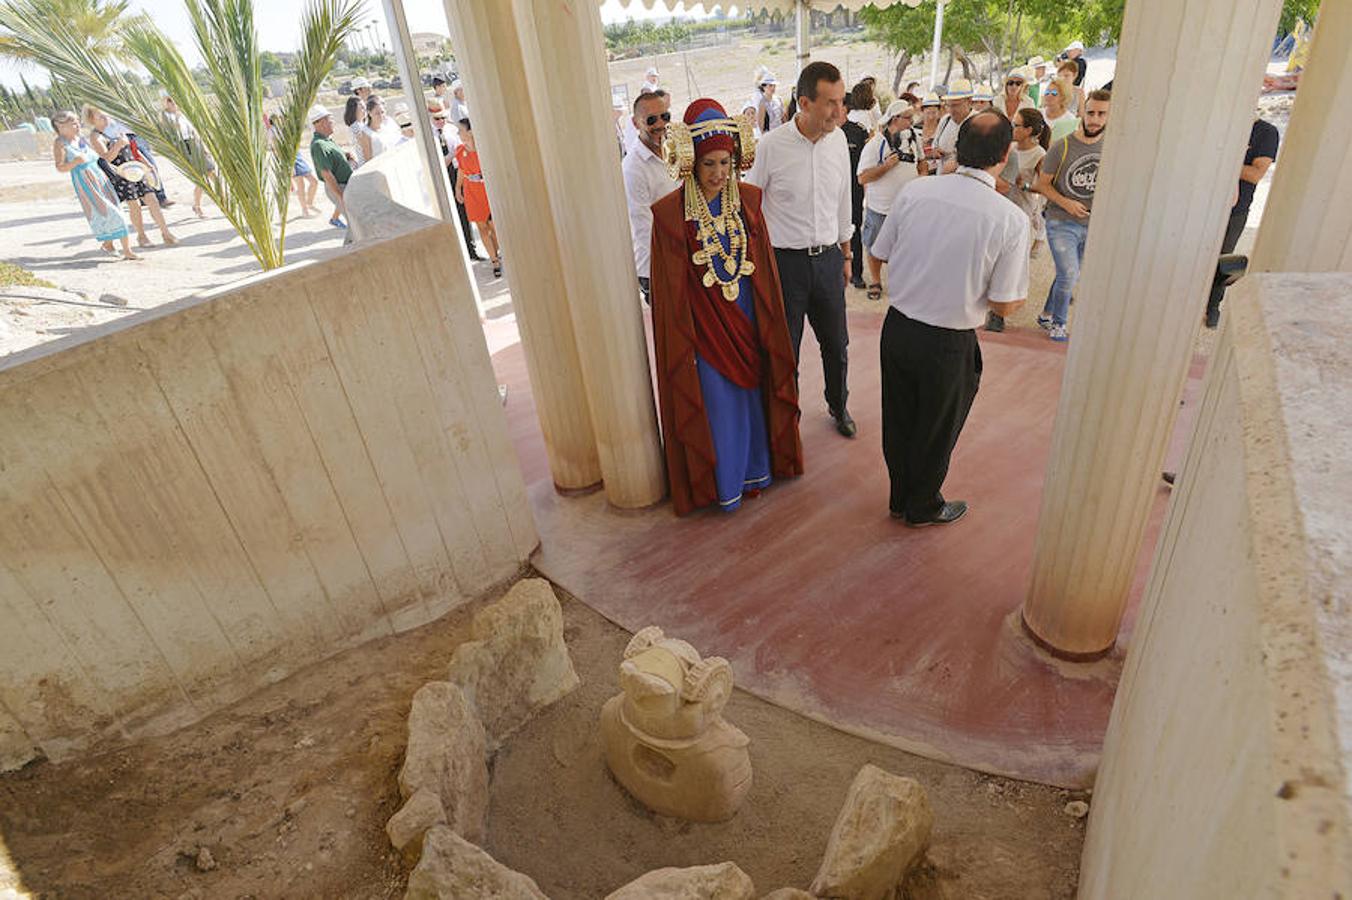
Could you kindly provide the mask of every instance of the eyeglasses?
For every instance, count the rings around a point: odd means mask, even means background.
[[[1022,86],[1025,82],[1021,80],[1008,80],[1005,85],[1006,87],[1017,86]]]
[[[1044,92],[1044,96],[1059,96],[1059,91],[1055,90],[1049,90]]]
[[[433,121],[445,121],[446,117],[442,115],[435,115],[432,117]]]
[[[645,121],[648,126],[652,126],[656,124],[659,119],[664,122],[669,123],[672,117],[671,113],[669,111],[659,114],[655,114],[647,116]]]

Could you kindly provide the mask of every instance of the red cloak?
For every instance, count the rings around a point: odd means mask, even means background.
[[[772,477],[791,478],[803,473],[795,363],[784,311],[780,281],[761,206],[761,189],[743,182],[738,185],[748,240],[747,252],[756,269],[750,277],[754,296],[756,349],[760,360],[746,359],[746,335],[734,334],[739,323],[710,306],[702,279],[706,267],[692,264],[682,186],[654,204],[650,281],[660,415],[671,497],[677,516],[718,503],[714,449],[695,361],[696,349],[736,383],[740,373],[758,373],[767,428]],[[720,300],[730,311],[734,305]],[[750,322],[737,311],[742,323]]]

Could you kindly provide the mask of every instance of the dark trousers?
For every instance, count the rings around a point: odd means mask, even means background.
[[[471,223],[468,218],[464,204],[457,201],[456,206],[461,229],[471,258],[477,259],[478,255]],[[455,196],[455,191],[458,181],[458,170],[454,165],[446,167],[450,176],[452,195],[453,200]]]
[[[848,339],[843,272],[844,258],[838,246],[833,245],[819,254],[810,256],[806,251],[774,249],[781,280],[786,317],[796,360],[800,359],[800,349],[805,317],[810,324],[820,346],[825,386],[825,399],[832,416],[845,412],[847,399]]]
[[[1232,253],[1246,225],[1248,210],[1240,213],[1230,213],[1221,247],[1221,255]],[[1225,291],[1224,284],[1218,273],[1213,280],[1207,306],[1207,316],[1209,321],[1215,321],[1219,315],[1219,310]]]
[[[888,311],[881,334],[882,426],[883,450],[890,477],[890,510],[916,522],[933,517],[945,502],[940,490],[949,468],[950,457],[979,388],[982,360],[975,331],[944,329],[910,319],[893,308]]]

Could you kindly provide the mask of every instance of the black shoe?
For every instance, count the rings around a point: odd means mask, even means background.
[[[1219,309],[1213,310],[1208,307],[1205,317],[1205,327],[1213,330],[1217,328],[1219,323]]]
[[[854,438],[857,433],[857,427],[855,422],[846,409],[838,415],[833,415],[838,433],[847,438]]]
[[[1175,484],[1176,478],[1176,472],[1164,471],[1161,476],[1163,481],[1171,486]]]
[[[923,527],[931,525],[939,525],[952,523],[963,517],[969,509],[966,501],[950,501],[944,503],[936,513],[928,519],[916,521],[906,517],[904,521],[908,527]]]
[[[851,279],[851,286],[857,289],[865,289],[868,287],[862,279]]]
[[[472,262],[476,262],[485,261],[485,257],[481,256],[474,252],[470,252],[469,258]]]
[[[985,326],[985,330],[998,333],[1005,331],[1005,319],[993,312],[989,312]]]

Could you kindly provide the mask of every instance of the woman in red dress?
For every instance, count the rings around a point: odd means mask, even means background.
[[[464,118],[458,122],[459,135],[462,143],[456,148],[454,156],[460,174],[456,182],[456,201],[465,207],[467,216],[476,226],[488,252],[492,264],[494,277],[502,277],[502,268],[496,231],[492,218],[483,175],[469,118]]]
[[[754,139],[746,119],[731,119],[716,101],[700,98],[685,111],[684,124],[673,124],[668,134],[667,161],[683,185],[653,205],[652,302],[659,399],[669,483],[675,512],[681,516],[697,508],[716,505],[729,513],[777,479],[795,477],[803,472],[795,366],[784,310],[780,283],[757,188],[740,182],[737,170],[749,168],[754,154]]]

